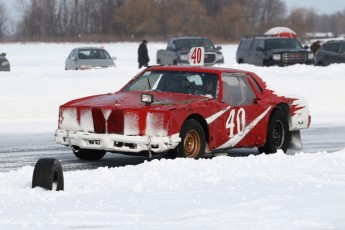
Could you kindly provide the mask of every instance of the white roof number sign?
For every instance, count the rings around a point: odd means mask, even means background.
[[[204,64],[204,56],[205,50],[204,52],[204,47],[192,47],[190,51],[188,57],[189,64],[192,65],[203,66]]]

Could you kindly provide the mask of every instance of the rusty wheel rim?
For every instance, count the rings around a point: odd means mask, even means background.
[[[186,135],[184,141],[184,151],[187,157],[190,158],[196,158],[198,155],[200,151],[201,141],[201,139],[197,131],[193,130],[190,130]]]
[[[281,121],[277,121],[273,129],[273,140],[274,146],[278,149],[280,149],[282,146],[284,142],[285,137],[284,134],[284,126]]]

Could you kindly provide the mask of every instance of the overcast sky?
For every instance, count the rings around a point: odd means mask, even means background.
[[[314,8],[318,14],[331,14],[336,12],[345,10],[345,1],[343,0],[285,0],[285,2],[289,11],[295,7],[299,7]]]

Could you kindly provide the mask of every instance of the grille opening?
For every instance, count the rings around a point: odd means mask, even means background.
[[[153,144],[155,145],[151,145],[151,149],[158,149],[159,147],[159,145],[157,144]]]
[[[92,145],[100,145],[100,142],[102,141],[98,140],[89,140],[89,144]]]
[[[130,149],[135,149],[137,148],[137,144],[131,143],[127,143],[115,141],[114,143],[114,147],[123,148],[121,147],[126,147]]]
[[[295,63],[308,61],[307,60],[307,54],[305,53],[284,53],[282,56],[283,61],[286,62],[291,62]]]
[[[212,63],[216,61],[216,54],[214,53],[205,53],[204,62],[207,63]]]

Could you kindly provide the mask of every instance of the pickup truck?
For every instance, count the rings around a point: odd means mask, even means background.
[[[167,48],[165,49],[158,50],[156,55],[157,59],[157,64],[166,65],[189,65],[188,58],[188,53],[192,47],[204,47],[205,50],[204,63],[205,66],[211,66],[215,64],[224,64],[224,59],[223,55],[221,51],[222,47],[220,46],[215,47],[214,43],[210,39],[201,37],[177,37],[175,38],[171,38],[168,42]]]

